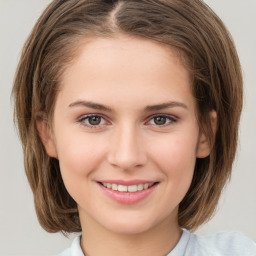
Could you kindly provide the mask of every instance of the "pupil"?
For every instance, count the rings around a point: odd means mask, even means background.
[[[99,125],[101,121],[101,117],[95,116],[93,116],[89,118],[89,123],[92,125]]]
[[[154,120],[155,124],[160,125],[164,125],[166,122],[166,117],[157,116],[159,117],[155,117]]]

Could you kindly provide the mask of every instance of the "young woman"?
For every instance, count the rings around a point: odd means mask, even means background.
[[[36,24],[24,47],[13,88],[16,116],[24,151],[26,173],[34,195],[37,214],[42,227],[49,232],[82,232],[69,249],[59,255],[93,256],[104,255],[167,255],[171,256],[192,255],[256,255],[256,246],[253,241],[237,233],[221,233],[207,237],[200,237],[190,233],[212,216],[224,185],[230,176],[236,149],[239,119],[242,107],[242,81],[240,65],[232,39],[221,21],[208,6],[199,0],[139,0],[118,1],[88,0],[55,0],[49,5]]]

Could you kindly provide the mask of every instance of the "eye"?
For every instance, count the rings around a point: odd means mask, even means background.
[[[103,125],[106,125],[107,123],[107,122],[102,116],[98,115],[86,115],[88,116],[84,116],[78,121],[83,125],[91,127],[95,127]]]
[[[162,126],[166,126],[177,121],[177,119],[172,116],[166,115],[155,115],[157,116],[153,116],[148,123],[151,125]]]

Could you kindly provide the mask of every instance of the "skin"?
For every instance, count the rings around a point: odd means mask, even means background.
[[[182,232],[178,224],[178,207],[190,186],[197,157],[206,157],[211,150],[204,134],[200,134],[196,116],[196,103],[191,91],[191,85],[188,71],[183,66],[174,50],[146,39],[140,39],[123,36],[112,38],[93,38],[88,42],[83,43],[78,54],[63,75],[59,94],[58,94],[52,123],[50,127],[43,121],[38,121],[37,126],[48,155],[59,159],[61,173],[67,190],[77,203],[82,227],[82,235],[81,246],[86,255],[148,255],[166,255],[176,246]],[[98,181],[108,179],[131,180],[137,179],[158,182],[157,186],[149,196],[135,204],[121,204],[106,196],[99,187]],[[98,115],[99,125],[92,125],[92,119],[87,116],[91,114]],[[212,123],[216,123],[216,115],[211,113]],[[159,125],[155,117],[159,117],[163,125]]]

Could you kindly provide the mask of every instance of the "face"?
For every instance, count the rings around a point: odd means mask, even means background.
[[[80,52],[64,73],[53,116],[52,130],[47,130],[41,122],[37,124],[47,152],[51,156],[59,159],[61,172],[66,188],[78,205],[82,226],[96,225],[113,232],[130,234],[144,232],[158,227],[164,222],[177,226],[178,206],[188,190],[192,180],[196,157],[203,157],[209,155],[209,148],[204,136],[200,134],[196,117],[196,108],[195,101],[191,92],[191,86],[188,72],[181,63],[175,52],[169,48],[148,40],[124,37],[111,38],[95,38],[81,46]]]

